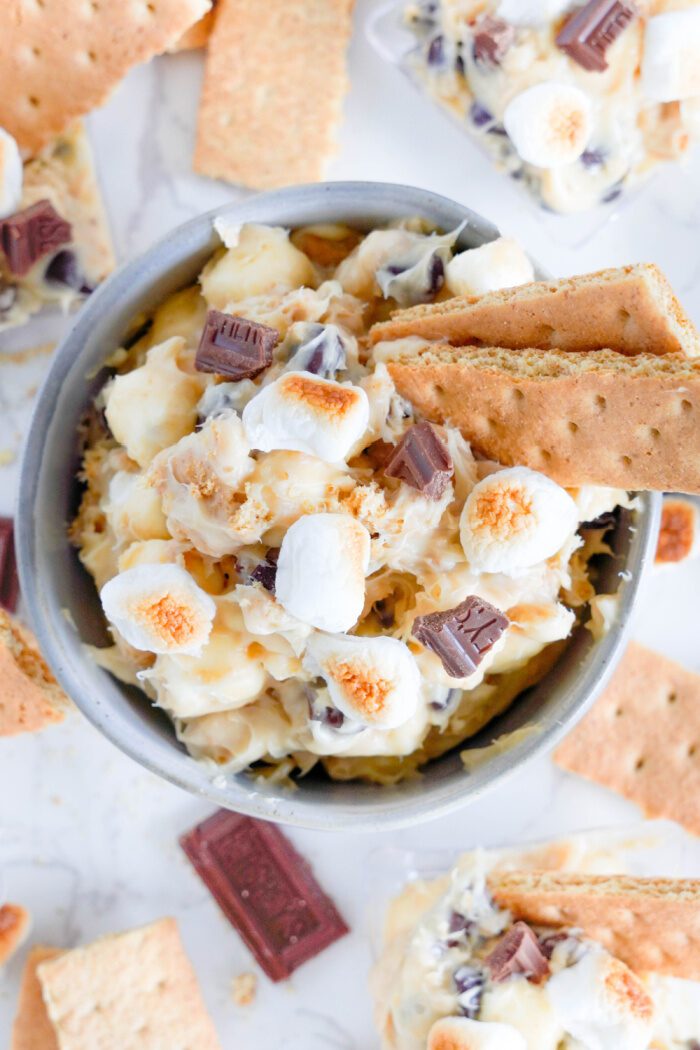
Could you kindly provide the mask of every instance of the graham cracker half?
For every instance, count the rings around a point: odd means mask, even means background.
[[[63,720],[70,703],[66,695],[57,683],[39,651],[36,641],[31,634],[0,608],[0,737],[16,735],[25,732],[34,732]]]
[[[200,49],[206,47],[212,30],[215,14],[215,7],[218,0],[212,0],[212,9],[186,31],[169,49],[170,52],[176,52],[188,50]]]
[[[60,949],[36,945],[30,950],[25,963],[20,990],[17,1010],[13,1025],[9,1050],[59,1050],[59,1046],[54,1028],[47,1014],[37,973],[38,966],[44,962],[55,958],[61,954]]]
[[[264,13],[258,0],[219,0],[216,17],[209,41],[199,118],[194,168],[202,174],[261,189],[319,180],[323,176],[327,160],[333,152],[347,82],[345,56],[350,36],[352,0],[265,0]]]
[[[31,916],[27,909],[20,905],[7,903],[0,906],[0,967],[4,964],[17,950],[28,934],[31,924]]]
[[[639,805],[647,816],[671,818],[700,836],[700,676],[661,655],[636,643],[631,643],[606,690],[579,724],[554,753],[555,761],[564,768],[604,785]]]
[[[639,264],[546,282],[537,282],[489,293],[482,296],[459,296],[437,303],[418,306],[396,312],[389,321],[373,326],[371,341],[391,340],[413,335],[458,345],[475,345],[579,351],[610,349],[626,354],[648,353],[653,354],[682,353],[688,356],[700,355],[700,337],[661,271],[654,264]]]
[[[559,872],[515,872],[493,872],[488,879],[490,889],[498,904],[510,910],[515,917],[536,925],[576,927],[581,930],[638,973],[653,972],[695,980],[700,979],[700,880],[638,877],[619,875],[587,875]]]
[[[386,361],[399,393],[408,399],[427,419],[457,426],[476,450],[506,465],[524,465],[543,472],[564,486],[597,485],[643,490],[700,493],[700,361],[676,354],[628,356],[607,350],[575,353],[559,350],[453,347],[437,344]]]
[[[32,155],[66,128],[74,119],[101,105],[130,68],[163,51],[210,8],[208,0],[42,0],[7,0],[0,8],[0,80],[12,89],[0,91],[0,125],[13,135],[23,150]]]
[[[49,1017],[55,1030],[60,1050],[166,1050],[178,1047],[200,1050],[222,1050],[202,997],[197,978],[183,947],[175,919],[165,918],[144,927],[120,934],[107,936],[85,947],[76,948],[40,965],[37,971]]]

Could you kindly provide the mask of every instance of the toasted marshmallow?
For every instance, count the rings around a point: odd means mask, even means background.
[[[535,275],[532,263],[520,245],[513,239],[501,237],[479,247],[468,250],[456,255],[448,262],[446,270],[446,283],[449,291],[456,295],[482,295],[492,291],[516,286],[534,281]]]
[[[309,625],[332,633],[349,630],[357,621],[363,609],[365,593],[365,577],[369,566],[370,537],[366,528],[348,515],[332,513],[304,515],[291,525],[283,538],[278,559],[275,589],[276,598],[289,614]]]
[[[331,699],[337,708],[348,718],[376,728],[394,729],[408,721],[417,709],[420,687],[420,674],[411,652],[403,642],[390,637],[359,637],[342,635],[316,634],[309,639],[303,665],[311,674],[320,674],[326,681]]]
[[[113,577],[102,589],[100,596],[105,615],[126,641],[136,649],[162,654],[180,653],[198,655],[209,637],[216,609],[213,599],[201,589],[184,569],[175,564],[151,564],[136,566]]]
[[[575,162],[583,153],[590,139],[593,124],[591,100],[587,94],[574,85],[551,80],[529,87],[514,97],[506,107],[503,118],[504,126],[520,157],[527,163],[546,169],[555,168]]]
[[[642,65],[642,89],[646,97],[657,102],[668,102],[700,96],[700,9],[696,6],[685,10],[671,11],[650,18],[646,24]]]
[[[324,379],[309,372],[287,372],[259,392],[246,406],[243,413],[243,422],[251,447],[266,452],[274,450],[293,450],[313,455],[332,463],[342,461],[366,430],[369,422],[369,404],[365,391],[357,386],[347,385]]]
[[[588,952],[577,962],[553,975],[546,986],[548,997],[566,1033],[578,1040],[590,1050],[646,1050],[651,1040],[654,1009],[652,1000],[641,982],[625,964],[601,950],[595,949]]]
[[[428,1035],[427,1050],[527,1050],[527,1044],[521,1033],[508,1024],[478,1021],[462,1017],[448,1017],[435,1022],[432,1026]]]
[[[503,573],[517,573],[545,561],[560,549],[569,535],[577,529],[578,515],[575,503],[565,490],[543,474],[525,467],[514,467],[494,472],[475,485],[465,503],[460,520],[460,538],[471,567],[482,572]]]
[[[18,211],[21,201],[23,178],[23,165],[16,141],[8,132],[0,127],[0,218],[4,218]]]
[[[571,0],[501,0],[497,10],[498,16],[513,25],[521,27],[534,27],[543,26],[556,19],[571,7]]]

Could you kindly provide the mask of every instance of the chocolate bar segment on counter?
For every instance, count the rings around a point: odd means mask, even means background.
[[[299,855],[286,837],[272,824],[227,811],[220,811],[180,838],[181,846],[228,919],[238,932],[266,974],[275,982],[288,978],[294,970],[346,934],[348,928],[332,902],[318,884],[308,863]]]

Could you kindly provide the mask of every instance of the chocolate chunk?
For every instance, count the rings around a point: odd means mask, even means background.
[[[286,837],[272,824],[222,810],[180,838],[181,846],[229,921],[236,929],[266,974],[275,982],[288,978],[294,970],[346,934],[349,930],[335,907],[316,881],[309,865],[296,851]]]
[[[476,61],[493,65],[499,65],[515,39],[515,31],[514,27],[502,19],[490,15],[486,15],[478,20],[473,28],[473,53]]]
[[[448,947],[455,947],[460,945],[464,945],[470,934],[476,928],[474,922],[461,913],[452,910],[450,917],[448,927],[448,932],[451,936],[446,941]]]
[[[230,377],[235,380],[256,377],[272,363],[272,351],[279,339],[278,331],[251,320],[209,309],[195,359],[195,368],[202,372],[209,372]]]
[[[491,977],[494,982],[500,982],[513,975],[520,974],[535,982],[539,982],[549,971],[548,961],[541,949],[537,938],[532,930],[525,922],[519,921],[510,928],[487,957],[485,962],[491,973]]]
[[[345,345],[336,326],[310,323],[304,326],[302,341],[298,344],[283,371],[306,371],[328,379],[335,379],[338,371],[346,368],[347,358]]]
[[[558,944],[565,942],[570,938],[568,934],[560,931],[539,938],[540,948],[547,959],[551,960],[554,951]]]
[[[609,47],[637,15],[637,8],[627,0],[590,0],[584,6],[573,14],[563,26],[556,38],[557,46],[587,71],[603,71],[609,67],[605,55]]]
[[[45,278],[51,282],[64,285],[82,294],[90,294],[94,289],[87,282],[79,267],[76,255],[72,250],[66,249],[57,253],[49,264],[45,272]]]
[[[277,563],[279,556],[279,548],[270,548],[267,552],[265,561],[258,564],[253,570],[250,575],[251,580],[260,583],[265,589],[274,594],[275,590],[277,570]]]
[[[10,612],[14,612],[17,607],[19,596],[19,582],[15,552],[13,519],[0,517],[0,606]]]
[[[607,530],[615,526],[618,520],[617,514],[613,511],[601,513],[597,518],[580,523],[580,529],[603,529]]]
[[[475,1020],[479,1014],[484,987],[486,982],[484,973],[477,968],[465,964],[459,967],[453,974],[453,981],[459,995],[459,1004],[462,1015]]]
[[[72,233],[70,224],[59,215],[48,200],[41,200],[35,204],[7,218],[0,220],[0,246],[6,257],[9,270],[15,275],[24,276],[38,260],[71,240]]]
[[[508,626],[510,621],[500,610],[476,596],[470,596],[454,609],[418,616],[414,622],[412,633],[423,645],[438,655],[448,675],[455,678],[462,678],[471,674]]]
[[[436,429],[429,423],[424,421],[409,428],[399,442],[384,468],[384,474],[389,477],[395,477],[416,489],[428,498],[436,500],[441,498],[454,472],[453,462],[447,448]]]
[[[475,126],[481,128],[492,123],[494,119],[493,114],[480,103],[476,100],[471,106],[469,115],[472,122]]]
[[[441,35],[436,35],[430,42],[427,53],[427,63],[432,66],[443,65],[445,58],[444,37]]]

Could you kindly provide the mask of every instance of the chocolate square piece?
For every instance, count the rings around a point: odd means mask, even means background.
[[[634,5],[626,0],[590,0],[586,5],[571,16],[559,33],[556,39],[557,46],[587,71],[603,71],[609,67],[605,56],[609,47],[637,15],[637,11]]]
[[[195,366],[199,371],[219,374],[234,380],[256,377],[272,363],[272,352],[279,339],[278,332],[274,329],[250,320],[212,309],[208,311],[196,356]]]
[[[509,620],[500,610],[476,596],[470,596],[453,609],[420,616],[414,621],[412,633],[423,645],[438,655],[448,675],[455,678],[463,678],[473,673],[484,657],[509,625]]]
[[[8,267],[13,275],[24,276],[39,259],[71,241],[72,233],[70,224],[61,217],[48,200],[41,200],[33,205],[0,221],[0,246],[6,258]]]
[[[19,596],[19,583],[15,551],[13,519],[0,517],[0,606],[12,614],[16,609]]]
[[[515,38],[515,30],[512,25],[500,18],[491,15],[487,15],[477,20],[473,28],[473,49],[474,57],[476,61],[499,65],[506,53],[513,43]]]
[[[452,460],[447,447],[434,426],[425,421],[411,427],[402,437],[384,467],[384,475],[391,477],[395,477],[416,489],[428,498],[437,500],[441,498],[454,472]]]
[[[272,824],[222,810],[179,839],[183,849],[228,919],[238,932],[266,974],[275,982],[288,978],[295,969],[347,933],[348,929],[335,907],[316,881],[309,865],[296,851],[286,837]]]
[[[509,929],[486,958],[485,962],[491,973],[492,980],[498,983],[513,975],[523,975],[534,982],[540,981],[549,971],[548,961],[534,932],[525,922],[518,921]]]

